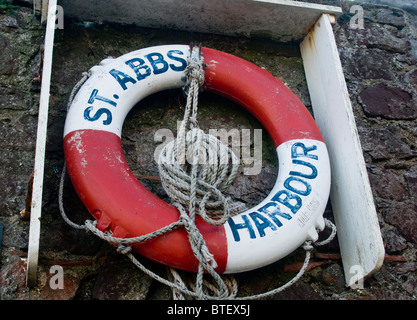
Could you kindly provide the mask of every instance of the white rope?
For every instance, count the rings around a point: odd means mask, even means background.
[[[197,114],[199,90],[204,81],[203,59],[200,53],[200,47],[195,46],[191,51],[186,71],[187,82],[184,90],[187,94],[187,102],[183,120],[178,131],[177,138],[166,145],[160,154],[158,161],[158,167],[163,187],[173,201],[189,208],[190,216],[198,214],[207,222],[213,225],[223,225],[231,215],[244,211],[247,206],[238,202],[233,202],[230,198],[226,198],[223,193],[231,184],[238,172],[239,160],[231,149],[214,136],[205,133],[198,127]],[[206,212],[209,211],[210,217]]]
[[[117,251],[127,256],[140,270],[154,279],[172,288],[174,299],[186,299],[186,297],[201,299],[262,299],[276,294],[286,289],[295,283],[304,273],[307,268],[313,248],[311,241],[307,241],[303,246],[306,256],[302,267],[293,279],[280,287],[264,293],[247,297],[237,297],[238,288],[236,279],[232,276],[222,277],[214,271],[218,265],[209,250],[202,235],[195,224],[196,214],[200,215],[206,222],[216,226],[224,224],[231,216],[247,209],[244,205],[224,196],[223,193],[232,182],[237,173],[238,167],[238,160],[232,150],[223,144],[216,137],[204,133],[198,126],[197,115],[198,95],[200,88],[204,81],[203,60],[201,56],[199,46],[192,46],[191,53],[186,71],[187,77],[187,83],[184,90],[187,94],[187,102],[182,123],[178,132],[177,139],[166,145],[162,151],[158,163],[163,186],[177,208],[180,214],[179,220],[156,231],[142,236],[130,238],[117,238],[96,228],[97,221],[86,220],[82,226],[70,221],[65,212],[63,202],[63,192],[66,173],[65,163],[62,171],[59,189],[59,209],[64,220],[72,227],[89,231],[107,242],[117,245]],[[184,281],[176,269],[169,268],[168,280],[160,276],[143,266],[132,253],[130,245],[140,242],[144,242],[172,231],[183,226],[187,232],[192,250],[199,263],[198,271],[194,281]],[[76,85],[71,93],[68,106],[69,108],[77,91],[91,74],[85,72],[82,79]],[[333,229],[328,239],[314,244],[321,245],[329,243],[336,234],[336,227],[325,218],[326,226]],[[210,277],[211,281],[204,278],[205,273]]]
[[[198,110],[198,96],[200,88],[204,82],[203,59],[200,46],[191,46],[186,72],[187,82],[184,90],[187,95],[187,102],[182,123],[178,131],[177,138],[165,146],[161,152],[158,161],[158,166],[163,187],[181,214],[181,219],[187,219],[190,223],[185,224],[191,246],[194,254],[200,263],[193,288],[200,298],[204,298],[204,288],[203,271],[208,272],[215,282],[219,290],[211,290],[217,295],[221,296],[226,294],[227,286],[224,281],[215,271],[217,264],[213,256],[210,252],[201,233],[195,225],[195,218],[198,213],[207,223],[217,226],[223,225],[230,217],[232,213],[239,213],[246,209],[244,205],[232,202],[230,198],[226,198],[223,193],[233,181],[238,171],[239,163],[238,159],[231,149],[214,136],[204,133],[198,126],[197,116]],[[178,282],[176,271],[171,271],[174,278]]]

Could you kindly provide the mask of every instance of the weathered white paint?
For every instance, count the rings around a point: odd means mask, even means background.
[[[236,36],[268,38],[282,42],[301,41],[323,12],[337,15],[343,13],[339,7],[284,0],[195,0],[191,1],[177,0],[116,0],[96,1],[74,0],[61,0],[60,4],[63,8],[66,16],[75,17],[84,21],[109,21],[124,24],[132,24],[140,26],[186,30],[194,32],[198,32]]]
[[[182,88],[185,84],[184,78],[186,73],[176,71],[169,66],[161,78],[160,74],[151,73],[139,81],[140,85],[131,90],[124,90],[110,73],[111,70],[117,70],[127,75],[135,77],[133,70],[125,62],[134,59],[141,59],[147,61],[145,57],[148,54],[157,53],[164,57],[165,61],[174,67],[182,64],[177,60],[169,59],[170,51],[177,59],[181,59],[185,66],[189,50],[189,45],[166,45],[163,46],[144,48],[136,50],[115,59],[109,58],[104,60],[97,66],[91,67],[90,72],[91,76],[83,85],[77,93],[68,112],[64,129],[64,136],[73,131],[90,129],[111,132],[121,137],[123,124],[126,117],[133,105],[147,96],[157,92],[174,88]],[[94,89],[98,98],[103,95],[114,104],[113,106],[106,102],[99,102],[99,107],[95,104],[91,103],[92,110],[88,113],[93,115],[100,110],[107,110],[111,115],[111,123],[104,125],[103,120],[107,118],[104,113],[97,122],[89,120],[85,117],[86,101],[88,102]],[[142,66],[151,72],[151,64],[148,62]],[[132,83],[130,81],[127,86],[131,87]]]
[[[48,9],[48,16],[46,30],[43,68],[39,110],[37,134],[33,188],[32,195],[31,214],[29,236],[28,257],[27,261],[26,280],[27,285],[31,287],[36,284],[36,279],[38,263],[40,232],[41,225],[42,195],[43,189],[44,167],[48,116],[50,89],[50,84],[52,68],[52,63],[54,36],[55,30],[55,20],[57,0],[49,0]]]
[[[368,277],[378,270],[382,266],[384,255],[384,249],[375,207],[350,100],[331,24],[331,17],[323,15],[309,34],[301,44],[301,49],[309,91],[316,121],[324,137],[329,150],[332,173],[331,202],[338,231],[338,235],[347,285],[359,280],[357,270],[363,270],[363,277]]]

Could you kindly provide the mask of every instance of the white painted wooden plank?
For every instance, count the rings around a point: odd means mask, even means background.
[[[56,13],[57,0],[49,0],[47,25],[46,26],[44,57],[41,89],[38,121],[34,176],[32,196],[31,215],[30,221],[29,240],[28,255],[26,275],[26,280],[27,286],[32,287],[36,284],[36,279],[38,263],[39,247],[41,220],[43,183],[44,177],[44,166],[47,130],[49,103],[51,74],[52,68],[53,46],[54,41]]]
[[[74,0],[60,0],[60,4],[63,8],[65,15],[87,21],[107,21],[125,24],[132,24],[145,27],[165,28],[224,35],[250,37],[261,37],[283,42],[296,41],[301,41],[323,12],[337,15],[343,13],[340,7],[285,0],[195,0],[191,1],[177,0],[116,0],[96,1]]]
[[[331,17],[325,13],[318,21],[313,29],[301,44],[301,51],[309,90],[315,118],[322,132],[329,150],[332,174],[331,200],[336,224],[338,229],[338,237],[347,285],[358,286],[364,278],[368,277],[381,268],[384,257],[384,249],[375,207],[352,108],[331,24]]]

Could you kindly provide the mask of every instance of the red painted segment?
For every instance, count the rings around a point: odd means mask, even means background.
[[[68,173],[79,196],[89,211],[98,221],[98,225],[103,229],[109,229],[126,237],[135,237],[155,231],[178,220],[179,215],[176,208],[157,197],[142,185],[132,173],[124,157],[120,139],[116,134],[104,131],[94,130],[83,130],[69,133],[64,139],[64,149]],[[197,271],[198,263],[194,256],[185,231],[180,229],[142,244],[133,245],[133,249],[144,256],[155,261],[180,269],[191,271]],[[224,228],[211,226],[198,217],[196,224],[203,234],[209,249],[219,266],[216,271],[220,273],[224,272],[227,261],[227,244]]]
[[[319,129],[310,113],[296,95],[279,79],[273,76],[270,72],[259,67],[247,61],[227,53],[207,48],[202,49],[204,61],[207,66],[205,69],[205,77],[206,81],[204,85],[207,90],[221,94],[235,101],[246,108],[261,122],[272,138],[276,148],[284,142],[296,139],[309,139],[318,140],[324,142],[323,138]]]

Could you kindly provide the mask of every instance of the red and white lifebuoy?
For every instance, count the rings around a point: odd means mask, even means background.
[[[295,250],[307,240],[318,240],[318,231],[324,228],[323,213],[329,197],[330,181],[330,166],[326,147],[321,134],[313,118],[303,104],[283,83],[268,72],[238,57],[212,49],[201,48],[205,63],[205,90],[221,94],[237,102],[258,118],[271,136],[276,148],[279,161],[279,171],[276,183],[269,195],[255,207],[229,219],[223,226],[211,226],[198,217],[196,223],[217,263],[216,272],[221,273],[234,273],[251,270],[267,265],[280,259]],[[121,145],[121,131],[126,116],[132,107],[143,98],[158,91],[184,86],[186,62],[190,46],[182,45],[168,45],[147,48],[132,52],[115,59],[107,59],[91,69],[91,75],[77,93],[68,112],[64,133],[65,160],[70,178],[79,196],[91,214],[98,220],[97,227],[103,231],[111,230],[113,237],[135,237],[153,232],[178,220],[179,214],[175,207],[165,202],[146,189],[132,173],[125,159]],[[185,230],[179,229],[141,244],[132,245],[133,250],[155,261],[183,270],[197,271],[198,262],[194,257]]]

